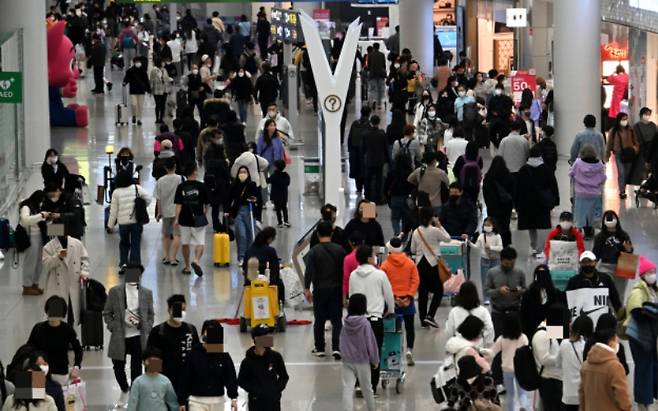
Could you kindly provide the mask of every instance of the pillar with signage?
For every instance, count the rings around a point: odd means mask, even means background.
[[[309,15],[302,11],[299,16],[302,28],[315,78],[319,101],[325,123],[325,133],[326,137],[324,144],[320,144],[323,150],[324,165],[324,201],[338,206],[340,213],[344,199],[340,196],[344,191],[342,186],[340,128],[343,113],[350,79],[356,54],[356,50],[361,29],[361,24],[358,19],[351,23],[347,30],[341,54],[333,74],[323,48],[319,30],[315,22]]]
[[[407,48],[413,51],[414,58],[419,63],[421,70],[427,73],[433,73],[434,48],[432,35],[434,34],[433,13],[434,0],[400,0],[400,49]]]

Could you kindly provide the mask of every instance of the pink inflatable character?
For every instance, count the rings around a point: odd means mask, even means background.
[[[66,23],[62,21],[57,22],[48,21],[47,39],[48,47],[48,66],[50,121],[52,127],[86,127],[88,123],[88,106],[72,103],[65,107],[61,97],[71,98],[77,95],[77,79],[80,73],[73,63],[75,58],[75,51],[71,40],[64,34]]]

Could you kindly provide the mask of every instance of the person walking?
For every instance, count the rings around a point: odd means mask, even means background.
[[[409,225],[409,215],[411,211],[409,201],[411,195],[413,191],[413,185],[408,182],[408,177],[413,170],[409,161],[409,157],[404,155],[399,155],[394,158],[393,167],[389,171],[386,178],[385,189],[389,207],[391,211],[390,219],[394,234],[397,237],[402,231],[406,232]]]
[[[522,296],[526,289],[525,273],[521,270],[515,267],[517,257],[517,253],[515,249],[511,247],[504,247],[500,255],[501,260],[500,265],[489,270],[487,277],[486,287],[484,291],[491,301],[492,309],[492,319],[496,338],[502,333],[505,315],[510,312],[518,312],[520,309]]]
[[[401,316],[404,321],[407,347],[406,352],[407,365],[412,366],[415,364],[413,357],[413,352],[415,340],[415,329],[414,318],[416,313],[416,309],[414,300],[420,281],[418,270],[413,260],[406,255],[403,250],[404,246],[400,238],[394,237],[387,244],[388,255],[386,259],[382,264],[381,268],[387,275],[392,288],[396,306],[395,311],[396,315]]]
[[[514,358],[517,350],[529,344],[528,337],[521,331],[521,322],[518,313],[514,312],[510,312],[505,316],[501,335],[496,340],[491,348],[491,352],[494,357],[501,352],[501,360],[504,385],[506,393],[505,398],[505,409],[508,411],[514,411],[517,400],[521,410],[531,410],[529,393],[520,387],[515,375],[514,362]]]
[[[631,411],[633,407],[631,400],[624,370],[615,353],[620,345],[620,341],[613,330],[605,330],[596,333],[594,338],[596,342],[583,364],[581,374],[581,382],[579,388],[579,400],[580,410],[585,411],[612,410],[617,411]]]
[[[388,163],[388,155],[385,131],[379,128],[380,120],[379,116],[373,115],[370,119],[370,129],[363,134],[363,147],[366,175],[365,186],[365,198],[378,204],[383,204],[382,192],[383,190],[383,166]]]
[[[564,338],[560,344],[558,359],[558,364],[561,370],[561,379],[563,383],[562,406],[562,411],[579,411],[579,406],[578,390],[581,383],[581,371],[584,360],[584,351],[586,340],[592,339],[593,329],[593,323],[590,317],[586,315],[579,315],[573,322],[571,326],[569,338]]]
[[[44,187],[51,183],[61,190],[64,188],[65,182],[70,174],[67,167],[61,160],[58,151],[53,148],[49,148],[46,152],[41,167],[41,171]]]
[[[141,264],[141,241],[143,229],[143,222],[137,221],[136,199],[141,199],[147,208],[151,201],[151,196],[138,184],[133,184],[133,178],[131,174],[127,172],[119,172],[115,179],[115,188],[112,194],[112,200],[110,206],[110,211],[107,228],[112,230],[117,223],[119,224],[120,246],[120,255],[119,262],[120,272],[122,275],[128,263],[135,264]]]
[[[155,194],[156,204],[156,221],[162,220],[162,247],[163,253],[162,264],[176,266],[180,263],[177,259],[178,251],[180,244],[180,229],[175,226],[176,213],[175,196],[177,188],[185,178],[176,173],[176,163],[174,157],[169,157],[164,166],[166,171],[166,175],[159,178],[156,182]]]
[[[146,71],[146,67],[142,66],[143,57],[135,57],[132,61],[132,66],[126,70],[123,80],[123,87],[128,86],[131,100],[132,124],[142,125],[142,117],[145,94],[150,93],[151,91],[149,78]]]
[[[633,253],[634,249],[633,244],[628,233],[622,228],[619,215],[612,210],[608,210],[603,213],[601,228],[600,232],[595,235],[592,249],[593,253],[600,259],[600,263],[597,267],[598,271],[606,273],[611,276],[620,299],[624,297],[629,280],[615,275],[617,265],[619,257],[622,252]]]
[[[184,78],[184,82],[187,86],[188,96],[187,96],[192,118],[193,120],[194,109],[196,108],[201,119],[204,120],[203,103],[206,98],[206,90],[198,65],[193,63],[189,72]]]
[[[213,232],[219,232],[226,231],[226,227],[222,225],[229,223],[226,221],[220,221],[220,209],[225,217],[229,212],[229,205],[230,197],[226,194],[230,192],[230,184],[231,180],[228,162],[225,156],[222,134],[218,129],[207,148],[204,159],[205,168],[204,181],[209,197],[209,203],[211,207],[211,213]]]
[[[498,234],[497,227],[494,217],[487,217],[483,222],[482,228],[483,232],[479,234],[475,243],[475,247],[480,251],[480,269],[482,290],[485,290],[487,274],[490,269],[500,264],[500,253],[504,247],[501,235]],[[489,300],[485,299],[485,305],[489,305]]]
[[[511,244],[511,232],[509,227],[513,208],[514,185],[514,181],[507,167],[504,159],[500,156],[495,156],[492,161],[488,171],[484,176],[482,190],[483,196],[487,209],[487,215],[496,220],[496,228],[502,239],[503,246],[506,247]]]
[[[171,90],[171,84],[173,81],[170,77],[166,69],[162,60],[154,60],[154,64],[149,76],[151,92],[155,101],[155,110],[156,124],[160,124],[164,122],[167,97]]]
[[[445,199],[441,192],[447,192],[450,183],[447,174],[443,169],[439,168],[439,156],[434,152],[430,151],[426,151],[423,156],[425,166],[417,167],[408,177],[408,182],[416,187],[416,207],[431,207],[435,215],[439,215]]]
[[[380,108],[381,106],[384,95],[386,74],[386,60],[384,55],[380,50],[380,42],[373,42],[372,49],[367,55],[367,65],[366,69],[368,73],[368,89],[369,103],[373,109]]]
[[[42,190],[36,190],[26,199],[19,203],[19,223],[29,237],[29,243],[27,249],[22,251],[23,258],[22,275],[22,280],[23,290],[22,295],[27,296],[33,296],[42,295],[44,290],[38,287],[43,268],[42,258],[43,246],[43,239],[39,226],[50,218],[50,213],[41,210],[45,197]]]
[[[385,313],[392,312],[395,305],[394,297],[391,285],[385,273],[375,267],[375,259],[372,247],[364,245],[357,248],[357,262],[361,265],[350,275],[348,295],[361,294],[366,295],[368,318],[377,342],[378,352],[381,352],[384,337],[383,318]],[[371,369],[371,384],[373,393],[376,393],[380,375],[380,368]]]
[[[365,178],[365,162],[363,142],[364,136],[368,131],[370,127],[370,121],[371,109],[367,105],[361,108],[361,117],[353,122],[348,133],[347,148],[349,155],[349,164],[350,166],[349,177],[355,180],[356,193],[360,194],[364,188]]]
[[[203,270],[199,264],[204,253],[205,239],[205,229],[208,224],[207,216],[207,206],[209,203],[208,193],[204,184],[197,179],[197,173],[198,171],[196,163],[190,163],[185,174],[186,180],[177,186],[174,201],[176,205],[176,218],[174,226],[179,227],[181,239],[182,250],[184,262],[183,274],[191,274],[190,266],[198,277],[203,276]],[[191,247],[194,247],[194,258],[190,260]]]
[[[353,400],[356,382],[359,381],[368,411],[375,411],[375,401],[371,385],[371,369],[379,368],[380,356],[376,338],[372,328],[367,318],[367,300],[365,295],[357,293],[350,296],[345,320],[340,335],[340,349],[343,356],[342,377],[342,402],[344,411],[353,411]]]
[[[341,360],[341,355],[339,345],[339,340],[341,332],[342,299],[342,283],[343,277],[342,264],[345,257],[345,250],[339,245],[331,242],[332,226],[329,221],[321,221],[317,228],[319,243],[313,246],[305,258],[306,266],[305,270],[304,293],[307,300],[313,304],[314,314],[314,334],[315,344],[312,354],[319,357],[325,357],[325,344],[324,337],[326,320],[332,321],[332,355],[335,360]]]
[[[255,86],[255,101],[260,104],[263,117],[267,116],[270,105],[274,103],[274,107],[276,107],[276,102],[279,95],[279,91],[281,86],[275,74],[273,73],[272,68],[269,62],[264,62],[261,66],[261,74],[256,81]],[[276,110],[276,111],[278,115],[278,110]]]
[[[413,232],[411,240],[411,251],[415,258],[420,278],[418,293],[419,317],[422,327],[440,327],[434,318],[443,297],[443,286],[438,272],[440,261],[440,242],[450,240],[450,235],[443,227],[431,208],[420,208],[420,226]],[[433,293],[428,310],[427,306],[429,293]]]
[[[596,116],[589,114],[584,117],[583,122],[585,129],[576,134],[576,135],[570,149],[570,156],[569,163],[573,164],[580,155],[583,147],[588,144],[592,145],[596,152],[597,158],[603,161],[606,159],[606,143],[603,135],[596,128]]]
[[[145,411],[158,409],[179,410],[185,410],[184,406],[179,405],[175,391],[171,381],[168,377],[161,372],[160,366],[163,362],[164,355],[163,351],[153,347],[147,347],[144,352],[143,359],[146,374],[141,375],[134,381],[130,391],[130,395],[127,406],[127,411]]]
[[[603,189],[606,179],[606,175],[605,164],[597,156],[595,148],[591,145],[587,144],[581,149],[580,156],[572,165],[569,174],[573,182],[574,190],[574,207],[576,223],[577,228],[582,229],[587,237],[591,238],[593,234],[593,228],[601,218],[602,210]]]
[[[640,145],[633,129],[629,124],[629,119],[627,113],[619,113],[608,137],[606,148],[606,162],[610,157],[614,153],[617,169],[617,175],[619,195],[620,199],[627,199],[626,186],[629,181],[634,163],[640,151]]]
[[[105,45],[97,34],[92,34],[92,46],[91,53],[88,59],[88,63],[93,67],[94,87],[92,90],[92,94],[104,94],[105,81],[104,80],[104,69],[107,58],[107,49]]]
[[[274,206],[276,212],[278,225],[279,229],[292,227],[290,226],[288,214],[288,189],[291,180],[289,174],[285,171],[286,165],[285,161],[281,160],[275,160],[274,165],[275,171],[267,178],[267,182],[271,185],[270,199]]]
[[[488,309],[481,305],[477,289],[474,283],[470,281],[465,281],[461,286],[458,293],[454,298],[455,306],[449,312],[445,327],[446,325],[445,333],[448,338],[458,335],[457,330],[467,317],[472,315],[480,319],[484,325],[482,331],[482,345],[489,348],[494,342],[494,329],[492,319]]]
[[[520,317],[522,325],[522,330],[524,334],[532,336],[539,325],[546,317],[549,308],[552,304],[559,303],[566,305],[567,301],[565,293],[555,287],[548,266],[541,264],[534,269],[533,280],[526,292],[522,295],[521,304]]]
[[[133,383],[142,373],[142,353],[146,347],[146,343],[154,322],[153,294],[152,290],[140,284],[140,277],[144,270],[143,266],[131,264],[130,268],[140,272],[136,278],[132,275],[125,278],[125,283],[114,286],[109,290],[103,313],[104,320],[111,335],[107,355],[112,361],[115,378],[121,390],[120,396],[116,406],[123,407],[127,404],[130,393],[130,388],[125,371],[126,361],[126,355],[130,355],[131,359],[130,367],[131,373],[131,379]]]
[[[529,157],[529,151],[530,149],[528,141],[525,137],[520,134],[521,129],[521,125],[518,121],[511,124],[511,132],[509,135],[502,139],[498,148],[498,153],[504,160],[510,172],[515,177],[520,170],[526,163]]]
[[[240,121],[246,125],[249,105],[252,101],[254,93],[253,84],[251,78],[251,74],[243,68],[241,68],[230,77],[231,82],[230,85],[234,99],[237,102]]]
[[[656,285],[656,264],[644,256],[640,256],[638,272],[640,280],[636,282],[628,297],[624,309],[626,313],[626,318],[623,323],[627,330],[628,340],[634,364],[633,393],[639,411],[648,411],[650,407],[658,396],[658,361],[656,349],[656,342],[658,338],[654,329],[655,319],[643,310],[643,304],[658,304],[658,289]],[[630,331],[635,326],[636,330]]]
[[[137,35],[130,22],[126,21],[123,25],[123,28],[120,32],[118,36],[118,46],[123,56],[124,68],[126,71],[135,58],[137,56],[136,51],[138,43],[138,39]]]
[[[540,242],[538,230],[551,229],[551,209],[560,204],[559,191],[554,173],[542,161],[540,148],[533,145],[527,164],[521,167],[516,178],[516,189],[515,202],[518,213],[518,230],[529,230],[530,244],[530,251],[533,256],[541,254],[540,246],[544,244],[542,239]]]
[[[612,278],[609,274],[597,270],[597,256],[591,251],[584,251],[579,258],[580,266],[578,274],[570,278],[567,284],[565,291],[574,290],[584,288],[608,288],[608,302],[612,309],[616,312],[622,307],[620,296],[614,283]]]
[[[608,119],[613,123],[615,120],[621,112],[621,104],[624,99],[627,99],[628,87],[630,80],[630,76],[625,72],[625,68],[620,64],[615,68],[615,72],[611,75],[603,77],[608,83],[613,86],[612,96],[608,113]]]
[[[253,228],[255,224],[255,218],[254,214],[255,210],[262,202],[261,195],[261,191],[250,177],[250,169],[246,166],[240,166],[237,172],[237,176],[232,183],[230,191],[230,215],[234,219],[238,260],[238,266],[242,266],[247,249],[252,242],[255,236]],[[255,177],[258,178],[258,173]]]
[[[347,239],[351,238],[351,233],[358,231],[363,235],[364,240],[364,244],[374,247],[384,247],[385,243],[382,228],[375,216],[374,218],[364,217],[364,208],[368,203],[373,204],[365,199],[361,199],[357,204],[353,217],[347,224],[344,229],[344,234]]]

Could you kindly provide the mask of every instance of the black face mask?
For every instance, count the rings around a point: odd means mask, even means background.
[[[581,272],[586,275],[592,275],[595,271],[595,267],[593,266],[581,266]]]
[[[457,203],[459,201],[460,197],[459,195],[450,195],[449,200],[453,203]]]

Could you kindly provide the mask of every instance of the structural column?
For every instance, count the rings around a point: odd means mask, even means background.
[[[400,21],[400,49],[409,48],[414,58],[419,64],[422,71],[428,74],[433,74],[433,56],[434,52],[433,41],[433,35],[434,31],[433,22],[433,8],[434,0],[401,0],[399,7],[400,11],[399,15]]]
[[[601,107],[600,90],[600,27],[601,15],[600,0],[554,0],[554,84],[556,139],[559,154],[569,155],[571,144],[577,132],[583,129],[583,117],[587,114],[593,114],[600,120]]]
[[[519,69],[529,69],[534,68],[538,75],[548,79],[551,56],[551,44],[552,24],[550,12],[551,3],[546,0],[525,0],[521,5],[528,10],[529,22],[528,27],[519,29],[520,54],[519,59]]]
[[[34,0],[28,1],[0,0],[0,9],[3,15],[0,21],[0,32],[11,32],[23,28],[23,46],[21,52],[23,56],[23,101],[25,117],[24,129],[26,141],[26,161],[27,165],[43,162],[43,154],[50,145],[50,140],[47,53],[47,46],[44,1]]]

